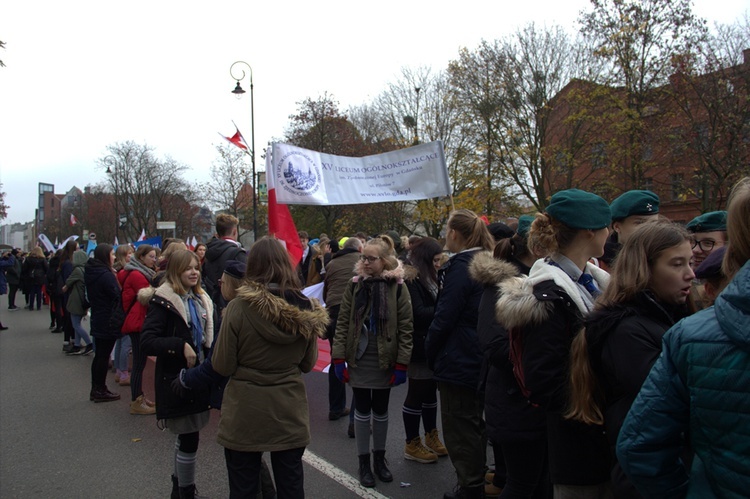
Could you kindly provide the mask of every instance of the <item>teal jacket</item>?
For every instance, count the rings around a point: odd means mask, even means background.
[[[750,488],[750,263],[748,261],[716,300],[715,305],[679,322],[664,335],[663,351],[647,378],[624,423],[617,442],[617,455],[623,469],[644,496],[664,498],[679,497],[746,497]],[[680,459],[683,434],[687,433],[696,456],[690,469]]]

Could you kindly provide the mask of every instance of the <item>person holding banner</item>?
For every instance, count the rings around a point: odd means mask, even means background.
[[[433,320],[424,343],[428,366],[433,369],[440,393],[441,411],[445,443],[458,478],[458,487],[455,494],[447,493],[444,498],[483,497],[484,491],[486,448],[485,423],[483,417],[483,401],[478,389],[483,355],[479,343],[477,328],[480,300],[483,293],[483,285],[471,278],[469,272],[469,266],[475,255],[482,250],[491,251],[494,246],[494,241],[485,224],[473,211],[461,209],[452,212],[446,227],[446,249],[454,254],[438,273],[439,291]]]
[[[401,262],[396,258],[393,241],[386,235],[369,240],[355,268],[356,274],[344,292],[338,318],[332,354],[332,362],[336,375],[341,381],[350,383],[355,398],[355,434],[359,463],[359,482],[366,487],[375,487],[375,481],[370,464],[370,428],[372,423],[374,473],[383,483],[394,480],[385,460],[385,448],[388,424],[388,405],[391,387],[405,383],[412,350],[413,315],[409,291],[403,282],[404,272]]]

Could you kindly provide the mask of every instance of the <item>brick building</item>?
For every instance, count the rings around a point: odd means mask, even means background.
[[[686,69],[671,75],[668,83],[650,91],[636,102],[622,88],[606,86],[583,80],[573,80],[551,99],[544,151],[550,185],[558,188],[577,187],[595,192],[610,201],[628,189],[649,189],[661,196],[661,213],[675,221],[688,221],[702,212],[725,208],[728,191],[738,179],[750,174],[750,48],[743,52],[744,63],[730,67],[723,67],[701,74]]]

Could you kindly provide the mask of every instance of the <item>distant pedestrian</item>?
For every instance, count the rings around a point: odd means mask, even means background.
[[[85,266],[89,258],[83,250],[77,250],[73,255],[73,271],[66,281],[63,291],[67,294],[68,298],[66,308],[71,317],[71,320],[75,333],[73,348],[67,353],[71,355],[90,355],[93,351],[93,344],[88,333],[81,324],[83,317],[87,315],[90,306],[87,299],[85,288]],[[82,341],[86,344],[81,348]]]
[[[34,310],[34,305],[35,301],[37,310],[41,310],[42,300],[42,287],[45,283],[45,279],[48,267],[48,264],[40,247],[35,247],[26,259],[23,266],[22,272],[28,276],[30,287],[28,310]]]
[[[91,368],[92,384],[90,395],[90,400],[96,402],[106,402],[120,400],[120,395],[109,391],[106,385],[106,378],[110,356],[116,342],[120,335],[119,331],[115,330],[110,326],[111,318],[116,306],[119,306],[120,287],[118,283],[112,266],[114,262],[114,251],[111,245],[105,243],[97,245],[93,253],[93,257],[88,260],[84,268],[84,281],[91,308],[90,332],[94,339],[96,346]]]

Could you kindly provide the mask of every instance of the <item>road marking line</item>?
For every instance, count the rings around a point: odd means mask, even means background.
[[[363,498],[388,499],[388,496],[381,494],[375,490],[370,488],[366,488],[360,485],[359,481],[339,468],[322,458],[313,453],[308,448],[303,455],[303,461],[319,471],[342,485],[359,496]]]

